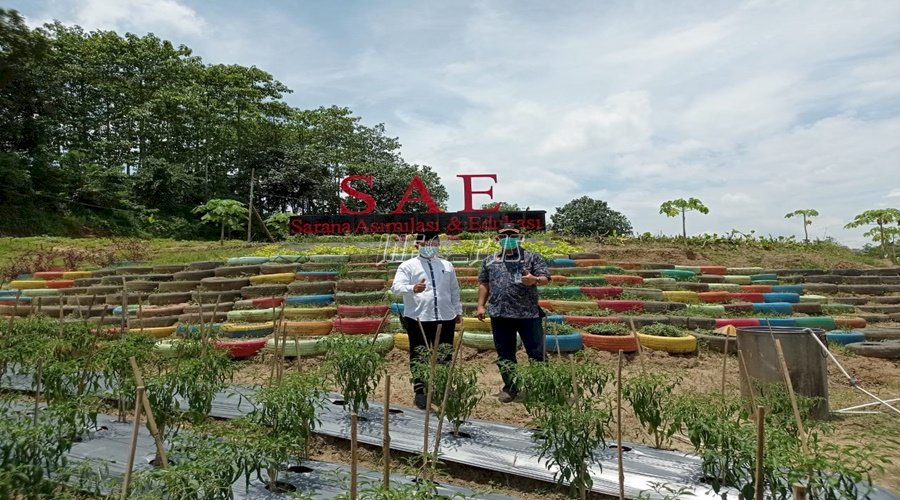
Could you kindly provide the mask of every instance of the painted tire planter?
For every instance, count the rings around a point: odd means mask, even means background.
[[[700,274],[713,275],[724,275],[728,273],[727,267],[723,266],[700,266],[699,268]]]
[[[566,283],[572,286],[587,287],[596,287],[608,284],[603,276],[598,275],[596,276],[573,276],[567,277]]]
[[[771,293],[771,285],[763,285],[755,284],[753,285],[739,285],[741,292],[746,293]]]
[[[605,274],[604,277],[608,283],[612,285],[635,284],[639,285],[643,283],[643,277],[631,275]]]
[[[288,306],[313,305],[318,304],[329,304],[334,302],[334,295],[320,294],[322,295],[292,295],[286,297],[284,303]]]
[[[749,276],[745,275],[723,275],[724,283],[734,284],[741,285],[751,285],[752,281]]]
[[[582,350],[584,346],[581,333],[579,332],[572,332],[572,333],[556,335],[546,335],[544,341],[544,346],[547,353],[566,352],[574,352]]]
[[[719,328],[730,325],[736,327],[759,327],[759,320],[754,318],[716,318],[715,321],[715,328]]]
[[[349,255],[310,255],[309,258],[309,262],[314,263],[347,263],[351,260]]]
[[[792,293],[773,293],[763,293],[763,297],[765,302],[772,302],[795,303],[799,303],[800,299],[798,294]]]
[[[828,297],[820,295],[812,294],[806,294],[800,296],[800,303],[815,303],[824,304],[828,302]]]
[[[356,335],[363,334],[373,334],[377,332],[382,323],[382,319],[339,318],[335,320],[333,324],[333,329],[336,333],[340,333]],[[387,326],[387,321],[384,325]]]
[[[275,263],[269,262],[260,266],[260,273],[264,275],[273,274],[282,274],[287,273],[293,276],[297,271],[299,267],[299,263]]]
[[[672,278],[676,280],[681,281],[689,280],[695,277],[698,273],[689,270],[677,269],[662,269],[657,271],[659,272],[661,277],[668,278]]]
[[[178,346],[182,339],[171,339],[164,339],[156,341],[152,349],[160,356],[164,358],[171,358],[176,355]]]
[[[200,261],[189,263],[184,270],[189,271],[195,271],[200,270],[202,271],[211,270],[221,266],[225,264],[225,262],[220,260],[212,260],[208,261]]]
[[[226,315],[229,322],[240,322],[249,323],[271,321],[279,320],[280,314],[280,308],[269,308],[265,309],[259,309],[237,310],[228,311]]]
[[[743,292],[739,293],[731,293],[731,301],[738,301],[756,303],[761,303],[765,302],[765,296],[761,293],[752,293],[748,292],[746,293]]]
[[[461,341],[463,346],[469,347],[481,351],[491,351],[495,350],[492,333],[475,332],[466,331],[463,332]],[[517,349],[522,347],[521,340],[517,335]]]
[[[387,303],[389,300],[385,292],[361,292],[357,293],[345,292],[337,292],[334,296],[335,302],[339,304],[349,304],[353,305],[368,302],[376,302]]]
[[[572,299],[582,297],[581,287],[573,286],[545,286],[538,288],[539,297],[547,299]],[[477,290],[475,290],[476,294],[475,299],[477,299]]]
[[[231,277],[252,276],[260,274],[260,266],[256,265],[241,265],[239,266],[225,266],[214,269],[214,275],[220,277]]]
[[[771,291],[773,293],[792,293],[800,295],[804,294],[803,293],[803,285],[773,285]]]
[[[663,351],[676,354],[685,353],[694,353],[697,349],[697,339],[692,335],[688,335],[684,337],[663,337],[638,333],[638,337],[642,347],[650,349]]]
[[[462,320],[462,326],[466,332],[472,331],[473,332],[491,332],[491,321],[489,317],[485,317],[484,321],[481,321],[476,318],[464,317]]]
[[[753,311],[753,303],[747,302],[739,302],[737,303],[733,303],[723,304],[724,309],[728,313],[749,313]]]
[[[800,317],[795,319],[795,326],[801,328],[814,328],[826,330],[833,330],[837,329],[837,325],[832,317],[828,316],[815,316],[811,317]]]
[[[327,294],[332,295],[335,293],[336,285],[336,281],[315,281],[309,282],[299,281],[295,281],[287,286],[287,293],[293,295],[318,294]]]
[[[285,357],[309,357],[323,354],[325,351],[323,338],[289,339],[279,340],[278,349],[283,350]],[[265,344],[265,350],[270,351],[275,351],[275,339],[268,339]]]
[[[151,337],[158,338],[163,338],[171,336],[176,333],[176,326],[168,326],[164,327],[157,327],[138,329],[129,329],[129,333],[140,333]]]
[[[900,341],[891,340],[880,342],[872,342],[868,341],[856,343],[847,344],[847,348],[856,354],[862,356],[893,360],[900,359]]]
[[[624,352],[635,352],[638,348],[638,343],[636,338],[632,335],[598,335],[582,332],[581,334],[584,347],[599,350],[617,353],[620,349]]]
[[[730,301],[730,293],[725,291],[712,291],[708,292],[700,292],[697,294],[698,298],[701,302],[712,303],[724,303]]]
[[[793,313],[793,309],[791,303],[781,302],[772,302],[770,303],[753,303],[752,306],[754,312],[759,312],[779,314],[789,315]]]
[[[866,341],[864,333],[860,331],[855,331],[833,330],[825,333],[827,343],[832,343],[840,345],[845,345],[853,343],[860,343]]]
[[[47,282],[44,280],[14,280],[9,283],[9,287],[20,290],[30,290],[35,289],[46,288]]]
[[[360,279],[356,280],[342,280],[337,282],[336,290],[340,292],[368,292],[381,291],[387,289],[387,280],[381,279]]]
[[[403,315],[403,314],[405,308],[403,303],[393,303],[388,306],[390,310],[393,314],[399,315]]]
[[[336,315],[337,311],[336,307],[312,307],[308,308],[285,308],[285,311],[284,315],[285,319],[294,320],[330,319]]]
[[[219,332],[221,337],[230,338],[253,338],[264,337],[272,334],[274,330],[274,323],[270,321],[266,322],[260,323],[237,324],[229,323],[223,324],[220,328]]]
[[[283,331],[288,335],[295,335],[304,337],[325,336],[330,334],[333,329],[333,323],[330,319],[326,321],[284,321],[282,324]]]
[[[769,273],[763,274],[756,274],[750,275],[750,279],[755,282],[760,281],[774,281],[778,279],[777,274]]]
[[[252,306],[251,308],[268,308],[279,307],[286,302],[284,297],[262,297],[260,298],[256,298],[248,300]]]
[[[576,267],[588,267],[601,266],[606,265],[607,261],[599,258],[591,258],[587,259],[573,259]]]
[[[235,257],[227,259],[226,264],[229,266],[233,266],[260,265],[265,263],[269,261],[269,258],[265,257],[251,256],[247,256],[243,257]]]
[[[723,291],[733,293],[737,293],[741,292],[740,286],[735,284],[721,283],[708,283],[709,291]]]
[[[718,304],[720,305],[691,305],[687,306],[685,310],[689,313],[697,313],[698,315],[705,314],[715,314],[721,316],[726,314],[726,310],[724,305]]]
[[[836,325],[841,328],[847,328],[862,329],[866,327],[867,323],[865,319],[859,317],[837,316],[833,318]]]
[[[249,277],[250,284],[253,285],[275,285],[273,284],[286,285],[292,283],[295,277],[294,273],[278,273],[276,274],[261,274]]]
[[[210,330],[213,335],[218,334],[223,323],[217,323],[198,325],[200,324],[182,324],[184,323],[176,325],[176,329],[175,334],[181,336],[199,336],[203,332]]]
[[[478,284],[478,276],[457,276],[458,283],[462,286],[473,286]]]
[[[477,300],[478,290],[476,289],[460,289],[460,302],[474,302]]]
[[[621,317],[613,316],[578,316],[564,315],[564,322],[567,324],[578,327],[583,327],[591,324],[600,323],[622,323],[623,321]]]
[[[186,313],[179,316],[178,318],[178,322],[184,324],[201,324],[199,323],[207,324],[211,322],[214,323],[222,323],[227,321],[227,312],[217,311],[214,315],[212,310],[202,312],[202,319],[199,312]]]
[[[757,318],[760,327],[765,327],[769,326],[774,327],[796,327],[796,318]]]
[[[705,345],[712,351],[724,353],[726,349],[726,336],[722,335],[709,335],[696,332],[691,334],[696,338],[699,345]],[[733,354],[737,352],[737,343],[736,338],[730,338],[727,343],[728,344],[727,348],[728,354]]]
[[[595,302],[600,309],[608,309],[615,312],[634,311],[644,311],[644,302],[637,300],[599,300]]]
[[[173,277],[175,281],[199,281],[203,279],[215,276],[215,272],[212,270],[189,270],[187,271],[173,273]]]
[[[270,258],[270,262],[277,263],[302,263],[308,261],[308,257],[304,255],[277,255]]]
[[[200,279],[200,286],[207,290],[214,291],[240,291],[242,288],[250,285],[250,281],[248,278],[240,277],[235,278],[221,277],[212,277],[208,278]]]
[[[231,358],[236,359],[241,359],[251,357],[255,355],[266,346],[267,338],[258,338],[260,339],[242,340],[231,340],[227,341],[223,340],[217,340],[213,345],[218,349],[227,350]]]
[[[158,291],[162,293],[171,292],[190,292],[201,286],[201,281],[172,281],[170,282],[165,282],[159,283]]]
[[[567,258],[554,258],[552,259],[548,259],[547,262],[548,266],[553,267],[576,267],[576,260]]]
[[[38,272],[34,272],[32,275],[33,278],[41,280],[52,280],[61,279],[63,276],[63,271],[40,271]]]
[[[597,302],[595,301],[575,301],[553,300],[540,300],[539,305],[553,312],[562,313],[585,309],[593,310],[598,309]]]
[[[247,299],[284,295],[286,293],[287,289],[286,285],[282,284],[261,284],[255,285],[244,287],[240,290],[240,297]]]
[[[339,317],[346,318],[355,318],[369,316],[384,316],[390,310],[388,305],[364,305],[360,306],[350,305],[337,305],[337,313]]]
[[[149,306],[141,308],[137,311],[139,318],[148,318],[168,316],[177,316],[183,313],[186,304],[176,304],[178,305],[164,306]]]
[[[700,303],[698,292],[688,291],[663,291],[662,293],[666,301],[685,303]]]

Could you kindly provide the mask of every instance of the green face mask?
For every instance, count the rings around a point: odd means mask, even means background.
[[[518,239],[514,238],[504,237],[499,240],[501,247],[505,250],[514,250],[518,248]]]

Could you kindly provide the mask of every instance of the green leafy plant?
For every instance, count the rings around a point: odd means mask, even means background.
[[[640,328],[641,333],[649,335],[664,337],[684,337],[690,335],[687,331],[679,327],[672,325],[661,323],[654,323]]]
[[[630,335],[630,329],[623,324],[617,323],[594,323],[582,328],[588,333],[596,335],[617,336]]]
[[[265,219],[265,224],[271,233],[280,240],[286,240],[290,235],[290,227],[289,229],[290,217],[294,215],[289,212],[276,212]]]
[[[567,314],[574,316],[584,316],[599,317],[610,316],[614,314],[611,310],[604,308],[598,309],[582,309],[574,310]]]
[[[671,217],[681,215],[682,222],[683,236],[684,241],[687,241],[686,226],[686,212],[691,211],[696,211],[703,214],[708,214],[709,210],[699,199],[692,197],[686,200],[681,198],[667,201],[661,204],[659,213]]]
[[[576,331],[574,327],[565,323],[561,323],[545,321],[543,327],[545,335],[551,336],[560,335],[565,335],[570,334]]]
[[[453,427],[452,431],[454,435],[459,436],[459,427],[468,420],[478,403],[484,396],[484,391],[479,388],[477,382],[479,371],[477,367],[461,363],[457,363],[452,370],[450,364],[436,363],[434,371],[433,400]],[[414,363],[412,369],[417,378],[422,379],[427,384],[429,380],[430,366],[428,362],[429,357],[423,353]],[[438,359],[450,359],[453,347],[442,343],[438,348]],[[448,395],[446,405],[441,408],[442,399],[446,390]],[[449,391],[447,386],[449,379]]]
[[[802,217],[803,222],[804,234],[804,242],[809,243],[808,231],[807,226],[812,224],[812,218],[819,216],[819,212],[814,209],[799,209],[784,215],[785,218],[791,218],[797,216]]]
[[[869,225],[877,226],[863,235],[880,242],[883,257],[886,258],[890,257],[895,262],[897,258],[894,252],[893,240],[895,233],[890,226],[900,224],[900,209],[891,208],[867,210],[857,215],[852,222],[848,223],[844,227],[848,229]]]
[[[368,398],[380,381],[385,371],[385,363],[383,358],[372,346],[372,340],[367,336],[354,336],[339,335],[326,338],[324,344],[327,351],[325,363],[333,381],[340,389],[345,401],[345,409],[356,414],[368,408]]]
[[[675,403],[676,399],[673,391],[679,382],[678,378],[671,378],[662,374],[646,373],[640,373],[627,378],[623,385],[623,395],[632,407],[634,413],[646,432],[650,435],[656,448],[662,448],[667,445],[671,438],[679,429],[677,416],[671,410]]]
[[[197,214],[202,213],[201,221],[205,223],[219,224],[220,228],[220,244],[224,243],[226,229],[230,230],[240,229],[247,219],[248,211],[244,204],[236,200],[224,199],[213,199],[193,209],[193,213]]]

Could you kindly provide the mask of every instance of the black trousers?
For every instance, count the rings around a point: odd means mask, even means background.
[[[455,320],[441,321],[429,321],[421,322],[422,331],[419,327],[419,322],[412,318],[404,317],[403,322],[409,338],[410,350],[410,367],[415,394],[426,394],[426,388],[425,381],[419,377],[416,377],[413,368],[416,363],[429,363],[428,352],[434,342],[437,326],[442,324],[439,345],[447,344],[452,350],[455,325]],[[448,353],[443,353],[439,349],[437,362],[445,364],[450,362],[452,355]],[[422,330],[424,329],[425,337],[423,339]],[[422,354],[423,350],[427,354]]]
[[[542,318],[511,318],[491,317],[491,323],[494,343],[498,356],[497,363],[504,383],[503,391],[511,395],[518,395],[518,389],[515,385],[513,375],[515,370],[517,343],[517,333],[521,338],[530,361],[545,361],[544,335]]]

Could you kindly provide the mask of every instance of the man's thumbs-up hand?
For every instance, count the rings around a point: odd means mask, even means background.
[[[525,286],[535,286],[538,282],[538,278],[533,275],[526,269],[523,274],[521,282]]]
[[[419,293],[425,290],[426,286],[426,284],[425,286],[426,281],[423,277],[418,283],[414,285],[413,289],[414,293]]]

